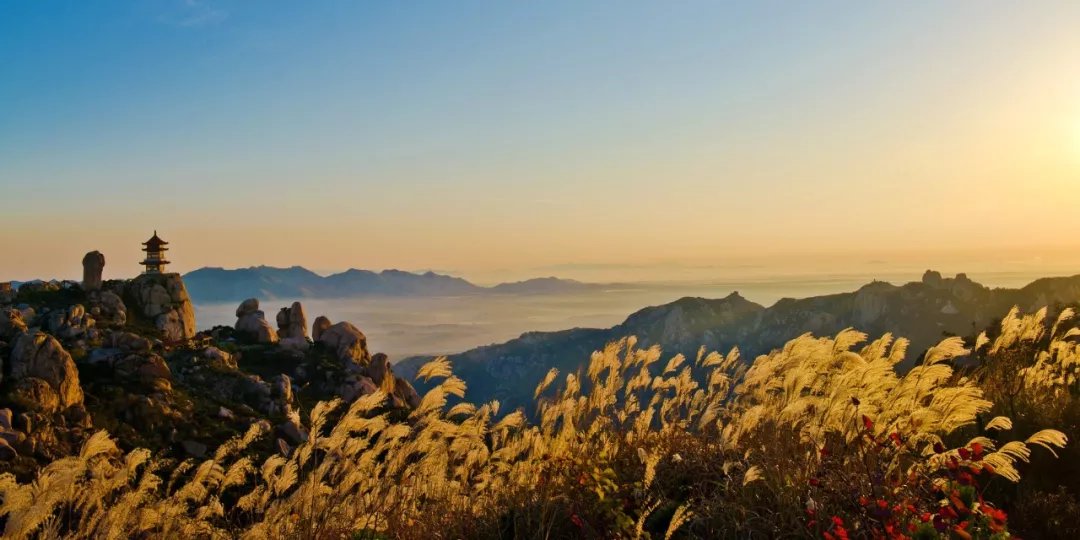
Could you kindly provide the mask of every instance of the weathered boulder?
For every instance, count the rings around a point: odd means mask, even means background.
[[[18,455],[14,448],[4,439],[0,438],[0,461],[7,461],[14,460]]]
[[[66,310],[62,309],[52,310],[45,319],[44,327],[50,332],[61,339],[73,339],[87,336],[97,324],[94,318],[87,314],[85,308],[79,304],[68,306]]]
[[[42,403],[41,411],[48,412],[57,412],[83,403],[83,393],[75,364],[70,355],[55,338],[42,332],[23,333],[15,342],[11,355],[11,376],[14,381],[39,380],[56,395],[56,403]]]
[[[6,340],[10,340],[19,334],[27,331],[27,326],[22,317],[22,312],[13,308],[0,308],[0,339]]]
[[[405,379],[400,377],[394,376],[395,383],[394,388],[394,395],[402,399],[409,407],[414,409],[420,405],[421,399],[419,395],[410,383]]]
[[[128,282],[125,289],[125,300],[129,310],[127,315],[143,319],[151,323],[158,331],[162,339],[173,341],[189,339],[195,336],[196,326],[193,305],[180,275],[173,273],[165,274],[143,274]]]
[[[92,292],[89,297],[90,312],[98,323],[99,326],[123,327],[127,321],[127,309],[120,296],[110,291]]]
[[[161,379],[167,381],[172,381],[172,374],[170,369],[163,358],[156,354],[141,355],[132,354],[117,362],[114,369],[119,376],[136,380],[150,386],[157,386],[156,380]]]
[[[241,302],[235,313],[238,318],[242,318],[246,315],[253,313],[259,310],[259,301],[255,298],[250,298]]]
[[[282,339],[289,338],[307,338],[307,320],[302,306],[300,302],[295,302],[289,307],[283,307],[277,314],[276,320],[278,327],[278,334]]]
[[[287,350],[299,353],[303,353],[311,348],[311,344],[305,337],[288,337],[280,340],[279,342],[279,346]]]
[[[86,254],[82,260],[83,270],[83,276],[82,287],[86,292],[100,290],[102,286],[102,273],[105,262],[103,254],[98,251],[93,251]]]
[[[339,360],[347,364],[348,368],[349,364],[359,367],[367,366],[370,358],[366,345],[366,337],[360,330],[350,323],[344,321],[333,325],[320,333],[318,341],[335,352]]]
[[[321,336],[326,330],[332,326],[331,320],[324,316],[319,316],[314,320],[312,331],[312,341],[319,341]]]
[[[280,374],[272,379],[270,385],[272,405],[269,414],[277,414],[288,415],[292,410],[294,399],[292,388],[292,380],[288,375]]]
[[[208,347],[202,351],[202,356],[210,361],[210,365],[219,369],[234,370],[238,368],[236,361],[231,354],[216,347]]]
[[[102,344],[110,348],[116,348],[126,352],[134,352],[138,353],[150,351],[153,345],[150,339],[131,332],[114,332],[108,332]]]
[[[391,367],[387,355],[382,353],[378,353],[373,355],[370,362],[367,367],[367,372],[372,381],[378,385],[382,385],[388,374],[392,377]]]
[[[345,402],[350,403],[360,397],[373,393],[378,390],[378,386],[368,377],[356,375],[352,375],[339,387],[337,393]]]
[[[238,319],[235,325],[235,330],[247,339],[259,343],[277,343],[279,338],[277,333],[265,318],[264,312],[258,309],[259,304],[257,299],[251,298],[242,302],[236,311]]]

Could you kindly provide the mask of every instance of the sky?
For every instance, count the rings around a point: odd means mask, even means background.
[[[137,274],[140,244],[156,230],[170,243],[174,271],[204,266],[301,265],[326,272],[348,268],[433,269],[488,281],[549,274],[610,280],[911,266],[1080,273],[1080,2],[592,2],[411,2],[146,0],[136,2],[0,0],[0,279],[77,278],[83,253],[96,249],[107,255],[106,278]]]

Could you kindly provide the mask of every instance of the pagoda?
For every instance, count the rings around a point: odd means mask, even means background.
[[[153,236],[147,241],[143,243],[144,247],[143,249],[146,253],[145,258],[140,264],[145,266],[145,274],[159,274],[163,272],[165,265],[170,263],[165,259],[164,252],[168,250],[167,246],[167,242],[158,237],[156,229]]]

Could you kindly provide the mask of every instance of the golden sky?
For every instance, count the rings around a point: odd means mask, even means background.
[[[687,266],[704,275],[742,267],[746,273],[877,264],[1071,270],[1080,239],[1080,3],[926,3],[893,7],[826,4],[812,8],[681,6],[503,6],[446,13],[360,6],[267,12],[240,4],[206,22],[79,8],[59,14],[28,7],[0,21],[0,59],[11,77],[0,89],[0,279],[78,276],[81,254],[96,248],[107,254],[106,275],[123,276],[138,272],[139,244],[156,229],[172,243],[174,270],[187,271],[201,266],[300,265],[315,269],[435,269],[488,281],[554,273],[598,279],[676,279]]]

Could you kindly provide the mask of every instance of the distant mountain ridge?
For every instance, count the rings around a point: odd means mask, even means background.
[[[248,298],[273,299],[334,298],[373,296],[456,296],[478,294],[547,294],[582,291],[603,286],[552,277],[539,278],[487,287],[476,285],[464,279],[432,272],[416,273],[393,269],[376,272],[367,270],[351,269],[325,277],[300,266],[284,267],[256,266],[247,268],[231,269],[204,267],[185,274],[183,278],[194,301],[200,303],[238,301]]]
[[[624,322],[609,329],[575,329],[553,332],[530,332],[505,343],[480,347],[448,357],[454,364],[454,373],[467,382],[469,400],[478,403],[497,398],[507,409],[532,403],[532,390],[552,366],[567,374],[585,366],[592,352],[603,348],[606,343],[631,335],[638,337],[639,346],[661,345],[665,358],[680,352],[692,359],[700,347],[725,353],[737,345],[744,359],[752,360],[809,331],[818,336],[833,335],[850,326],[875,337],[888,333],[911,339],[905,370],[924,350],[949,335],[973,336],[1004,316],[1015,305],[1028,312],[1047,306],[1080,303],[1080,276],[1040,279],[1020,289],[990,289],[960,274],[954,278],[942,278],[939,273],[928,271],[921,281],[898,285],[875,281],[851,292],[799,299],[785,298],[768,307],[749,301],[736,292],[720,300],[688,297],[663,305],[644,308],[628,316]],[[394,369],[408,379],[429,358],[416,356],[397,363]]]

